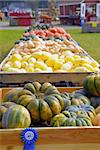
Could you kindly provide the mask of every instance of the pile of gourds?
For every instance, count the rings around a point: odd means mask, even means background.
[[[2,64],[1,69],[1,71],[6,72],[19,72],[23,73],[38,72],[84,72],[95,72],[99,70],[99,63],[90,58],[87,53],[80,47],[64,29],[59,27],[49,27],[45,25],[46,26],[35,26],[31,27],[27,30],[25,32],[19,40],[15,42],[15,44],[11,50],[11,51],[10,55],[6,58],[6,61]]]

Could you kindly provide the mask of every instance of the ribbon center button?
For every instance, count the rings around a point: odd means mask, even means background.
[[[27,131],[25,134],[26,141],[27,140],[32,140],[34,137],[34,133],[31,131]]]

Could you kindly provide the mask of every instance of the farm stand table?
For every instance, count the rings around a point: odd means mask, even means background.
[[[95,126],[91,127],[45,127],[33,128],[37,131],[38,135],[38,138],[35,144],[35,150],[68,150],[88,150],[99,150],[100,146],[100,127],[96,127]],[[23,144],[21,140],[20,135],[23,129],[0,129],[0,148],[3,150],[22,150]],[[59,88],[57,89],[61,92],[66,92],[64,91],[71,92],[80,88]],[[12,88],[3,88],[1,89],[0,90],[0,97],[2,98],[7,91],[11,89]]]
[[[9,21],[10,26],[30,26],[34,24],[35,17],[34,19],[34,17],[26,16],[21,16],[17,17],[19,16],[13,16],[15,17],[10,17],[10,23]]]
[[[93,32],[94,33],[98,32],[96,33],[100,33],[100,22],[88,22],[84,23],[82,27],[82,31],[83,33],[87,32],[91,32],[92,33]]]

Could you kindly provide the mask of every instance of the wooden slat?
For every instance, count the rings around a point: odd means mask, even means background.
[[[3,96],[2,95],[2,89],[0,89],[0,98],[1,100]]]
[[[45,145],[35,145],[35,150],[99,150],[100,148],[100,144],[93,144],[89,143],[91,144],[59,144]],[[19,150],[19,149],[12,149],[15,150]],[[20,150],[23,150],[21,148]]]
[[[87,75],[91,74],[91,72],[83,73],[82,72],[78,73],[22,73],[24,74],[20,73],[6,73],[0,72],[0,83],[10,83],[8,84],[15,83],[20,83],[31,82],[35,81],[44,82],[53,82],[66,81],[70,81],[74,83],[79,86],[82,86],[83,81]]]
[[[84,87],[60,87],[56,88],[62,93],[65,92],[69,92],[70,93],[76,90],[82,89]]]
[[[2,89],[0,89],[0,102],[1,104],[1,100],[3,96],[2,93]]]
[[[13,88],[2,88],[2,99],[6,93]]]
[[[49,144],[70,144],[87,143],[100,143],[100,127],[68,127],[53,127],[49,128],[34,128],[38,133],[38,140],[36,142],[37,145],[44,144],[42,145]],[[20,135],[22,131],[22,129],[1,129],[0,132],[0,143],[1,147],[3,145],[19,145],[21,146],[23,144],[20,138]],[[10,138],[11,137],[13,138]]]
[[[100,148],[100,144],[88,143],[90,144],[59,144],[45,145],[39,145],[35,144],[35,148],[34,146],[35,150],[99,150]],[[1,150],[22,150],[23,148],[23,146],[1,146],[1,148],[0,146]]]

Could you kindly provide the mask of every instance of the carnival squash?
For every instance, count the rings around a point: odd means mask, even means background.
[[[91,75],[90,75],[86,77],[83,83],[84,88],[86,89],[88,95],[89,94],[91,96],[100,96],[100,73],[96,73]]]
[[[32,82],[34,83],[29,83],[25,84],[24,88],[17,92],[19,93],[15,94],[17,98],[17,99],[12,98],[14,97],[9,96],[11,98],[8,98],[8,93],[5,95],[5,99],[11,101],[13,101],[18,104],[21,105],[25,106],[29,111],[33,122],[42,121],[50,121],[52,117],[53,116],[60,113],[62,109],[63,111],[65,107],[66,106],[64,101],[56,87],[49,83],[40,84],[39,82]],[[12,92],[8,92],[10,93],[9,95],[13,93]]]
[[[80,110],[77,115],[77,112],[73,112],[67,111],[66,110],[61,113],[53,117],[50,122],[50,125],[54,127],[65,126],[92,126],[92,124],[91,119],[88,117],[89,116],[81,111]]]
[[[15,103],[11,102],[3,102],[0,107],[0,128],[2,128],[2,119],[3,115],[7,110],[10,106],[15,105]]]
[[[74,112],[78,114],[80,111],[84,113],[85,114],[87,114],[90,119],[93,120],[95,116],[96,115],[95,110],[91,105],[87,105],[86,104],[82,105],[78,105],[80,106],[73,105],[66,107],[65,111],[66,110],[70,112]]]
[[[29,127],[31,122],[30,114],[29,114],[28,110],[24,107],[20,105],[16,105],[18,104],[14,105],[13,105],[8,108],[4,113],[2,119],[2,127],[5,128],[22,128]]]

